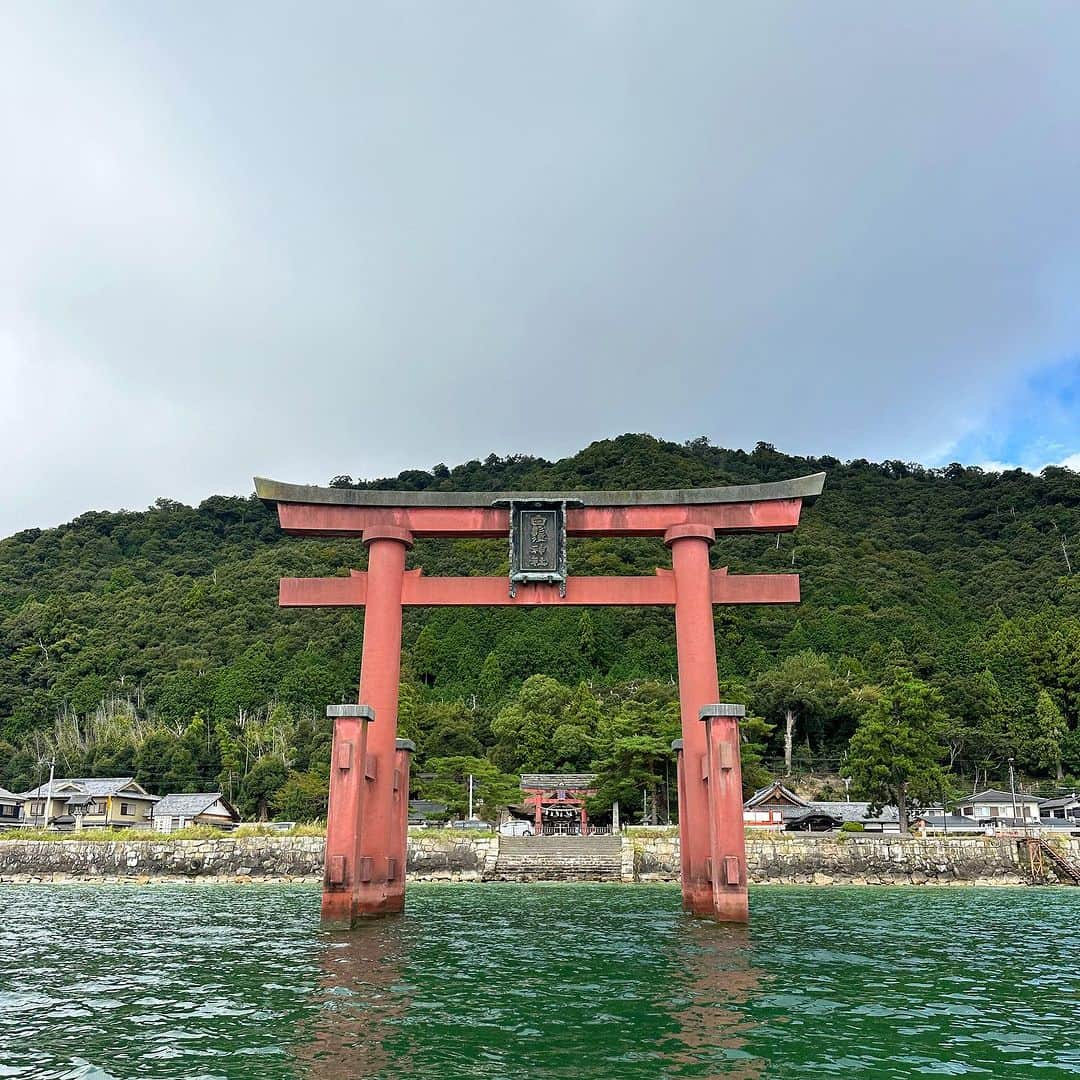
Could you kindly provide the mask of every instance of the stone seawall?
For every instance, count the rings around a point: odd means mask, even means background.
[[[279,836],[223,837],[211,839],[174,839],[162,838],[116,841],[56,840],[42,841],[0,840],[0,882],[43,880],[116,880],[275,881],[314,882],[322,880],[325,842],[321,836]],[[498,850],[496,837],[457,836],[409,836],[408,871],[411,880],[478,881],[493,872]]]
[[[0,840],[0,882],[87,880],[151,882],[161,880],[319,882],[322,876],[324,842],[321,837],[259,836],[223,836],[215,839],[181,840],[162,838],[116,841],[57,840],[46,841]],[[753,884],[1027,884],[1031,875],[1012,838],[960,837],[925,839],[858,835],[752,834],[746,839],[750,880]],[[499,849],[497,837],[417,833],[409,835],[408,879],[418,881],[483,881],[495,878]],[[679,845],[675,831],[631,829],[622,836],[621,881],[678,881]],[[1080,840],[1053,841],[1071,862],[1080,864]]]
[[[927,838],[856,834],[833,836],[806,834],[748,834],[747,839],[748,872],[751,884],[1030,884],[1031,874],[1025,857],[1022,863],[1016,839],[979,836]],[[642,881],[677,881],[679,876],[679,840],[675,831],[630,830],[625,841],[633,847],[634,880]],[[1053,838],[1052,844],[1074,864],[1080,864],[1080,839]],[[1055,880],[1047,867],[1046,880]]]

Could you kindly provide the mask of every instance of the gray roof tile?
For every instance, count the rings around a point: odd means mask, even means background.
[[[154,817],[194,817],[204,812],[220,800],[229,805],[220,792],[213,793],[190,793],[168,794],[159,801],[154,809]]]
[[[986,789],[986,790],[958,800],[955,805],[993,804],[994,805],[1011,804],[1014,797],[1012,793],[996,789]],[[1039,801],[1036,796],[1017,792],[1015,796],[1017,803],[1030,803]]]
[[[520,783],[521,789],[554,790],[585,790],[594,788],[596,781],[596,773],[572,774],[567,774],[522,774]]]
[[[65,792],[87,794],[95,796],[106,796],[120,794],[122,789],[137,782],[132,777],[115,777],[111,778],[55,778],[50,789],[48,781],[22,794],[24,798],[37,798],[49,791],[51,797],[61,797]],[[128,793],[135,798],[157,801],[158,797],[145,794],[141,790]]]

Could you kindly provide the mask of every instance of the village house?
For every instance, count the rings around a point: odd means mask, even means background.
[[[1069,795],[1041,800],[1039,807],[1039,816],[1042,821],[1066,820],[1080,822],[1080,795],[1073,793]]]
[[[945,814],[940,807],[919,814],[910,822],[910,828],[913,833],[926,836],[933,835],[974,835],[986,833],[986,823],[981,819],[977,820],[969,816],[965,817],[954,814]]]
[[[0,787],[0,829],[15,827],[21,823],[22,810],[24,799],[20,796]]]
[[[744,803],[744,824],[754,828],[780,830],[784,827],[784,811],[805,808],[808,804],[807,800],[801,798],[779,781],[775,782],[757,790]]]
[[[1040,800],[1035,796],[1017,792],[1016,794],[996,789],[988,789],[957,801],[953,810],[961,816],[991,825],[1002,824],[1038,824],[1040,816]]]
[[[152,816],[154,830],[167,834],[193,825],[205,825],[230,831],[240,823],[240,813],[219,792],[205,793],[168,794],[153,807]]]
[[[160,798],[149,794],[131,777],[118,778],[57,778],[22,794],[24,802],[24,825],[64,832],[79,828],[109,828],[150,827],[153,808]]]
[[[854,801],[807,800],[797,795],[778,780],[755,792],[744,804],[744,825],[753,828],[793,831],[828,831],[838,829],[848,822],[859,823],[866,832],[899,832],[899,815],[896,807],[886,805],[878,814],[870,814],[870,803]]]

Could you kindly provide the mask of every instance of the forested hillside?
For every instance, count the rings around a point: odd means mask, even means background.
[[[977,771],[998,779],[1012,755],[1029,782],[1080,773],[1080,578],[1069,571],[1080,566],[1080,475],[1065,469],[987,474],[978,469],[792,457],[762,443],[751,453],[716,448],[703,438],[682,446],[628,434],[554,463],[518,455],[412,472],[355,486],[456,490],[685,487],[773,480],[825,469],[827,487],[794,535],[726,538],[713,549],[713,564],[739,572],[798,570],[804,583],[801,608],[717,609],[716,629],[723,694],[751,705],[745,745],[748,784],[763,777],[759,757],[772,769],[844,771],[871,797],[888,795],[897,782],[873,750],[889,741],[873,732],[898,729],[910,740],[909,792],[970,785]],[[361,612],[281,610],[275,604],[281,575],[336,575],[365,565],[360,543],[285,537],[259,500],[213,496],[195,509],[163,499],[144,512],[88,513],[57,529],[25,531],[0,542],[0,784],[20,791],[37,782],[43,758],[56,749],[59,772],[71,775],[136,774],[154,791],[223,787],[252,812],[317,817],[324,797],[328,756],[325,704],[355,698],[363,621]],[[513,789],[505,777],[523,769],[599,767],[611,794],[633,806],[643,788],[661,788],[670,767],[667,745],[678,726],[672,617],[665,609],[446,609],[406,611],[401,726],[418,744],[419,788],[452,796],[463,770],[480,775],[491,805]],[[575,574],[649,573],[671,561],[659,540],[570,541],[570,569]],[[506,573],[504,541],[422,541],[409,556],[430,574]]]

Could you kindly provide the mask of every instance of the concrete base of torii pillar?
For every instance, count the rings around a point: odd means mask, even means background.
[[[375,718],[374,710],[367,705],[336,705],[327,707],[326,714],[334,723],[329,792],[322,911],[323,925],[350,929],[356,918],[359,882],[363,866],[361,847],[363,817],[366,792],[365,765],[367,758],[368,726]]]
[[[685,907],[694,914],[730,923],[748,923],[749,916],[738,721],[745,713],[744,706],[720,703],[705,706],[699,711],[705,730],[705,751],[686,753],[684,740],[677,740],[671,745],[677,754],[677,770],[681,871]],[[706,841],[709,853],[704,862],[703,874],[707,885],[703,891],[692,875],[702,875],[702,870],[694,867],[692,854],[684,840],[689,835]],[[694,815],[694,808],[703,804],[707,807],[706,821]],[[696,794],[697,798],[688,798],[688,791]]]

